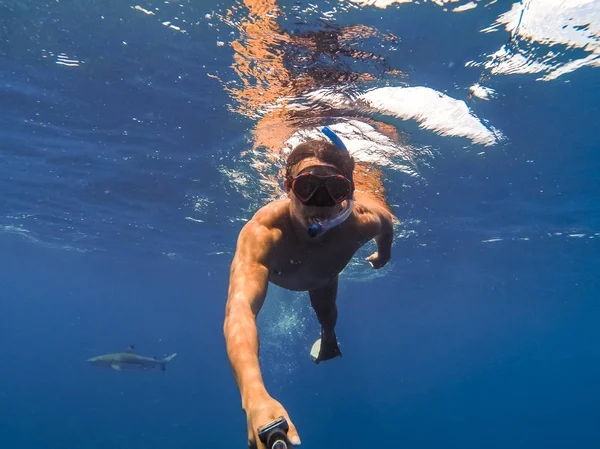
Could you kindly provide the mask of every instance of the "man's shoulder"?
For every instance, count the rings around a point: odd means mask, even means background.
[[[284,200],[278,200],[264,206],[256,212],[252,219],[247,222],[239,233],[235,257],[250,260],[256,260],[265,262],[268,260],[270,252],[281,238],[285,225],[286,217],[289,217],[288,212],[288,207]]]
[[[276,238],[286,226],[289,221],[289,200],[284,199],[273,201],[259,209],[255,214],[246,224],[242,232],[251,232],[256,235],[270,240]]]
[[[368,195],[357,195],[355,198],[355,202],[353,210],[353,214],[357,226],[368,233],[377,232],[382,219],[385,220],[393,221],[394,218],[387,205],[383,204],[378,200]]]
[[[273,201],[260,208],[255,214],[249,222],[257,225],[264,226],[269,229],[274,228],[278,228],[289,218],[289,199],[282,199]]]
[[[378,210],[381,207],[373,200],[367,196],[360,196],[355,196],[355,200],[353,210],[354,215],[361,221],[369,221],[376,218],[378,215]]]
[[[361,193],[355,193],[355,199],[354,210],[357,215],[366,217],[373,216],[385,216],[393,219],[393,214],[389,206],[378,198],[368,193]]]

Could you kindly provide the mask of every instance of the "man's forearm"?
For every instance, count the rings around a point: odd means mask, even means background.
[[[260,369],[258,357],[259,341],[255,315],[249,306],[240,305],[236,307],[228,307],[224,327],[224,331],[228,355],[234,376],[239,388],[242,400],[242,406],[245,410],[254,398],[268,394],[265,388]]]
[[[389,258],[391,254],[391,250],[393,242],[393,225],[391,220],[384,219],[386,220],[382,220],[380,232],[375,238],[378,253],[382,256],[388,257]]]
[[[382,234],[376,237],[377,250],[380,255],[384,255],[389,257],[391,254],[391,250],[393,239],[393,234]]]

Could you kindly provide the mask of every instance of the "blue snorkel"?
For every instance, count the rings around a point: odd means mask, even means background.
[[[331,140],[337,147],[346,152],[348,152],[347,148],[340,138],[338,137],[329,127],[325,126],[321,130],[323,134]]]
[[[351,215],[353,206],[353,199],[349,197],[346,201],[346,205],[343,209],[341,213],[337,216],[328,220],[318,221],[310,225],[308,229],[308,235],[314,238],[326,232],[332,228],[341,224]],[[348,152],[347,148],[338,135],[334,133],[331,129],[326,126],[324,126],[321,131],[327,137],[339,148],[344,151]]]

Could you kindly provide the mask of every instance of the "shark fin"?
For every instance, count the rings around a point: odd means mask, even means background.
[[[165,371],[167,363],[171,361],[177,354],[178,353],[174,353],[160,361],[160,366],[162,371]]]
[[[129,353],[133,353],[135,348],[134,345],[129,345],[131,346],[128,346],[124,352]]]
[[[121,371],[121,366],[119,364],[115,363],[114,362],[111,366],[112,369],[119,371]]]

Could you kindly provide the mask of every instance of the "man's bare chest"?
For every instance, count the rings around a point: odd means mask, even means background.
[[[356,250],[360,247],[360,242],[344,241],[330,241],[322,244],[293,241],[284,241],[277,245],[272,254],[269,266],[270,266],[269,280],[279,286],[290,290],[305,291],[315,289],[325,284],[339,274],[351,259]]]

